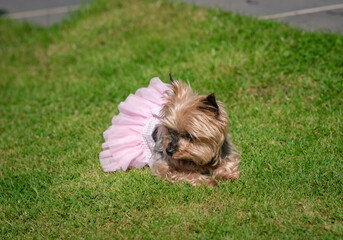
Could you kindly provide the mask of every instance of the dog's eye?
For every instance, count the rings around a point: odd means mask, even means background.
[[[176,136],[177,134],[178,133],[174,130],[168,128],[168,133],[172,136]]]
[[[185,139],[189,140],[190,141],[194,141],[196,138],[190,134],[188,133],[185,134]]]

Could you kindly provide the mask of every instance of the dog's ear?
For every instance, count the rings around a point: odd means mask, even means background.
[[[215,113],[217,115],[219,115],[219,109],[214,93],[213,93],[209,95],[203,100],[203,102],[205,105],[206,106],[205,109]]]

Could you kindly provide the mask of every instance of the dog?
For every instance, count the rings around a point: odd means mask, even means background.
[[[166,101],[161,110],[160,115],[161,122],[154,130],[152,136],[155,142],[154,151],[154,156],[155,160],[151,168],[153,174],[170,182],[186,182],[192,186],[205,185],[211,187],[217,187],[217,180],[226,181],[239,179],[240,172],[238,167],[241,159],[239,152],[231,141],[228,132],[228,116],[221,102],[217,101],[214,94],[207,95],[199,95],[193,91],[190,85],[173,79],[172,75],[169,73],[171,91],[167,92]]]

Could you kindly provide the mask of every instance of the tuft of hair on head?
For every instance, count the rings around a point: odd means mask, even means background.
[[[170,71],[169,72],[169,77],[171,85],[172,94],[168,94],[169,96],[169,101],[170,99],[175,97],[180,98],[186,94],[188,91],[188,93],[192,93],[192,91],[189,84],[187,85],[183,83],[184,82],[178,80],[174,80]],[[174,98],[173,100],[175,100]]]
[[[172,85],[173,83],[174,85],[175,81],[172,77],[170,70],[169,72],[169,78]]]

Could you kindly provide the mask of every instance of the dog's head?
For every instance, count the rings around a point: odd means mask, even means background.
[[[197,165],[216,164],[220,159],[221,149],[227,134],[227,130],[228,118],[224,108],[216,99],[214,93],[207,96],[199,96],[192,90],[190,86],[180,81],[173,80],[170,74],[171,83],[170,88],[172,90],[167,93],[166,102],[162,109],[161,114],[162,129],[164,138],[163,145],[165,155],[167,155],[169,159],[174,160],[192,161]]]

